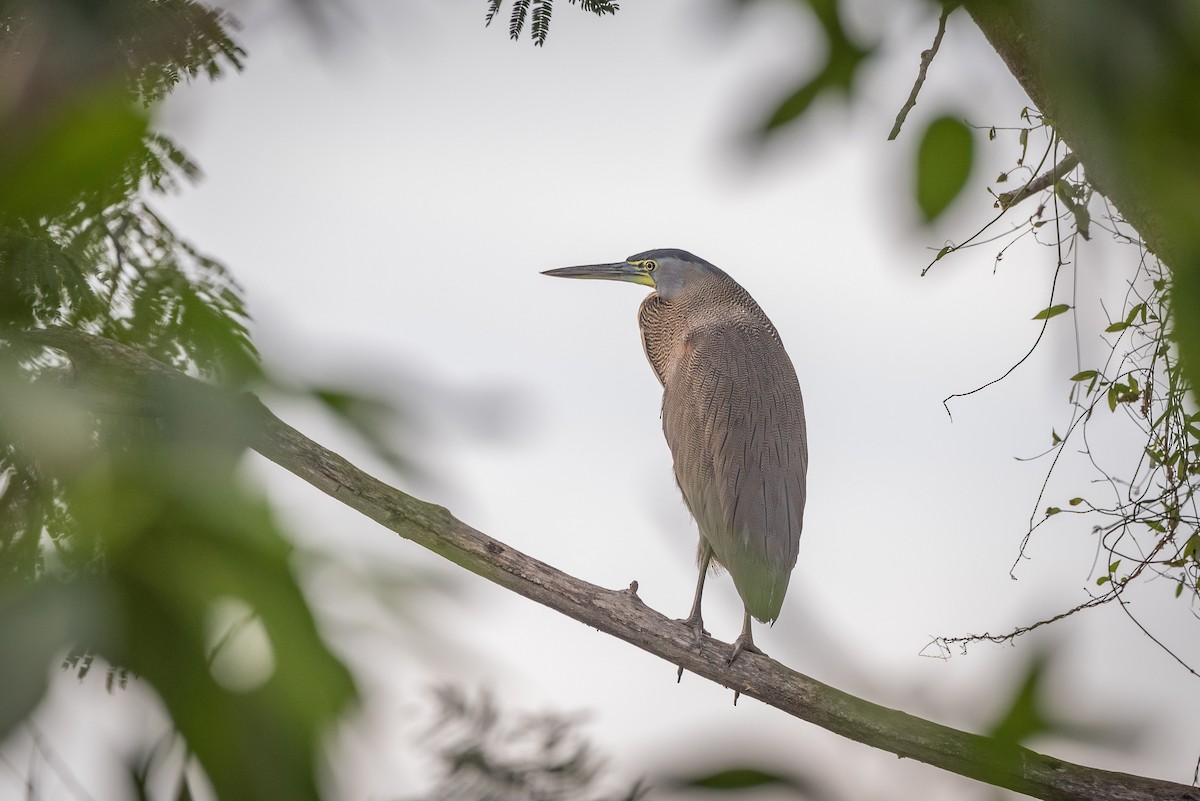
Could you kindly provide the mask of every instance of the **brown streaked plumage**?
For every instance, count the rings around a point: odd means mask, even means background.
[[[752,638],[750,616],[769,623],[777,619],[796,562],[806,497],[807,445],[803,399],[795,371],[773,324],[749,294],[723,271],[684,250],[652,250],[632,256],[623,263],[566,268],[545,272],[552,276],[625,280],[656,288],[641,304],[639,320],[646,357],[664,389],[662,409],[663,431],[673,456],[676,481],[700,530],[700,571],[692,610],[687,620],[699,642],[703,629],[700,602],[709,565],[726,567],[745,605],[744,625],[731,659],[744,650],[757,651]]]

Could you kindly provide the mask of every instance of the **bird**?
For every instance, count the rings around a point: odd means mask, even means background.
[[[691,612],[685,620],[698,647],[703,643],[702,595],[709,570],[727,569],[743,603],[743,627],[729,658],[731,664],[742,652],[764,653],[754,644],[751,617],[771,625],[778,618],[798,554],[805,505],[808,452],[804,405],[798,377],[775,326],[748,292],[720,268],[682,249],[653,249],[630,256],[623,262],[565,267],[542,272],[552,277],[625,281],[653,288],[640,305],[638,319],[645,356],[663,389],[661,416],[663,431],[672,456],[675,480],[699,530],[697,557],[699,572]]]

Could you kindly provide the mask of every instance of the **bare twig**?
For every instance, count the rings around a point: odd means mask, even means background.
[[[943,10],[939,18],[938,27],[934,40],[930,48],[922,52],[919,71],[909,96],[897,115],[895,122],[888,136],[889,141],[896,139],[907,116],[916,103],[917,97],[925,81],[928,69],[939,48],[945,32],[947,19],[953,7],[947,5]]]
[[[691,628],[646,606],[631,587],[612,591],[578,579],[502,543],[456,519],[448,510],[425,502],[381,482],[281,421],[253,396],[242,397],[241,420],[229,423],[244,432],[248,446],[313,486],[409,540],[486,579],[709,680],[860,743],[1031,796],[1058,801],[1200,801],[1200,788],[1068,763],[1007,743],[954,729],[861,699],[805,676],[765,656],[746,652],[730,665],[730,646],[706,636],[698,649]],[[208,398],[230,400],[220,390],[179,373],[124,345],[73,330],[49,329],[29,334],[29,340],[65,351],[75,365],[82,379],[93,385],[120,386],[152,398],[165,381],[173,391],[184,389]]]
[[[987,641],[999,644],[1009,642],[1036,629],[1069,617],[1079,612],[1117,600],[1122,604],[1126,603],[1120,596],[1127,585],[1138,578],[1164,548],[1173,539],[1170,534],[1161,538],[1154,549],[1120,582],[1110,582],[1107,591],[1069,609],[1031,624],[1016,628],[1002,635],[994,635],[988,632],[978,635],[963,635],[952,637],[938,637],[933,641],[946,649],[951,645],[965,646],[972,643]],[[1197,672],[1176,657],[1177,661],[1192,673]],[[1143,632],[1150,636],[1149,632],[1142,628]]]

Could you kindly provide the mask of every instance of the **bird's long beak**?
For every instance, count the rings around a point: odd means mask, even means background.
[[[611,280],[631,282],[653,287],[655,283],[644,265],[625,262],[618,263],[575,266],[545,271],[541,274],[556,277]]]

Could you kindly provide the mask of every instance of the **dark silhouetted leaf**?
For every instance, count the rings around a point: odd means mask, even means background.
[[[791,784],[788,780],[777,775],[753,768],[731,768],[707,775],[687,780],[687,786],[717,790],[742,790],[772,785],[786,785]]]

